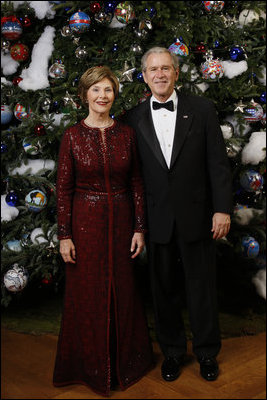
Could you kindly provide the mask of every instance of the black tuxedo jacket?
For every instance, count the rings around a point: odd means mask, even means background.
[[[212,216],[215,212],[230,213],[232,208],[232,183],[231,172],[224,141],[214,105],[211,101],[203,97],[189,96],[178,94],[178,105],[174,141],[170,169],[167,165],[157,138],[153,123],[150,106],[150,98],[126,113],[123,119],[126,123],[133,127],[136,132],[144,179],[147,205],[148,226],[150,241],[160,243],[167,243],[170,239],[175,221],[179,234],[183,240],[189,242],[207,238],[211,238]]]

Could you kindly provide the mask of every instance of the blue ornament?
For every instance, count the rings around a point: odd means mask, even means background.
[[[144,81],[142,72],[139,72],[137,75],[137,80],[143,83]]]
[[[151,19],[156,15],[156,11],[155,7],[151,6],[145,8],[145,13],[147,18],[151,18]]]
[[[5,143],[1,143],[1,153],[6,153],[8,150],[7,145]]]
[[[118,49],[118,44],[116,43],[113,44],[112,52],[116,52]]]
[[[108,14],[109,13],[113,13],[116,7],[118,2],[116,1],[110,1],[106,2],[106,3],[104,7],[104,11]]]
[[[259,244],[255,239],[254,237],[250,236],[246,236],[242,238],[242,242],[243,254],[244,255],[249,258],[256,258],[259,253]]]
[[[21,243],[19,240],[11,240],[6,243],[6,244],[8,248],[9,249],[13,251],[14,251],[18,252],[22,250]]]
[[[243,57],[244,53],[244,49],[243,51],[242,47],[238,46],[233,46],[233,48],[232,46],[230,50],[229,54],[230,52],[230,57],[232,61],[240,61]]]
[[[218,40],[215,40],[214,45],[215,48],[219,47],[220,44]]]
[[[242,174],[240,178],[240,183],[243,188],[244,189],[249,192],[255,192],[260,191],[263,187],[263,178],[261,174],[257,171],[250,169],[249,169]]]
[[[17,205],[18,201],[18,195],[13,191],[12,191],[7,194],[5,199],[7,204],[10,206],[16,207],[15,206]]]
[[[266,103],[266,92],[263,92],[260,96],[260,100],[262,103]]]
[[[7,124],[12,120],[13,116],[13,112],[8,105],[1,105],[1,124]]]
[[[78,11],[71,16],[69,22],[69,26],[71,30],[71,31],[81,33],[86,31],[89,29],[91,22],[91,20],[89,16],[85,13],[84,12]]]

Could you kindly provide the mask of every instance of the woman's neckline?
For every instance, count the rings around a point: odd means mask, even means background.
[[[114,119],[110,125],[108,125],[101,127],[94,126],[90,125],[86,122],[85,123],[85,118],[81,120],[81,123],[86,127],[90,129],[106,129],[113,128],[115,123],[115,121]]]

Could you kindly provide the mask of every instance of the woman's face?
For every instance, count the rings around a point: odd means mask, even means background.
[[[104,114],[109,113],[115,98],[113,87],[111,81],[107,78],[105,78],[90,87],[87,92],[87,99],[89,108],[89,112],[94,112],[100,114]]]

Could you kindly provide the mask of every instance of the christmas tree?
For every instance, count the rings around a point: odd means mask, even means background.
[[[215,102],[233,174],[233,186],[234,208],[231,231],[227,237],[217,243],[221,289],[225,296],[228,289],[238,287],[245,299],[250,292],[261,298],[265,297],[266,264],[265,253],[265,161],[266,87],[265,49],[266,1],[166,1],[162,2],[146,1],[123,2],[113,1],[45,1],[41,2],[3,1],[2,6],[2,42],[1,114],[2,136],[1,140],[2,174],[1,210],[2,234],[2,303],[5,307],[17,296],[23,296],[25,292],[49,286],[56,292],[64,280],[64,265],[60,255],[57,237],[56,200],[55,188],[58,150],[64,130],[86,116],[87,112],[77,94],[78,80],[88,67],[107,64],[116,74],[120,82],[120,96],[113,105],[112,118],[119,118],[123,113],[147,98],[151,93],[143,80],[140,61],[144,52],[155,45],[165,47],[178,54],[180,61],[180,73],[177,87],[180,92],[207,97]]]

